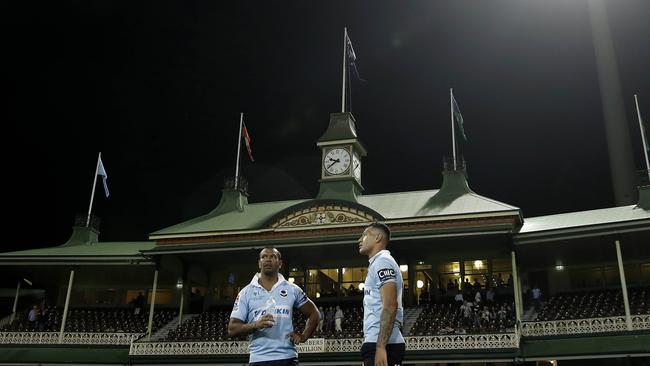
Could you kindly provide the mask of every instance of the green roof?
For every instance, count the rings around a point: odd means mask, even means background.
[[[592,210],[566,213],[527,218],[519,231],[519,234],[537,233],[547,231],[567,229],[607,224],[622,223],[627,223],[641,220],[646,221],[650,224],[650,210],[641,209],[634,205],[625,206]]]
[[[81,245],[65,246],[61,246],[2,253],[0,253],[0,260],[4,259],[20,257],[41,257],[51,259],[54,257],[86,257],[109,256],[121,256],[132,257],[140,255],[140,251],[150,249],[156,246],[154,241],[147,241],[145,242],[104,242]]]
[[[86,227],[74,227],[73,232],[69,240],[60,246],[1,253],[0,254],[0,262],[6,261],[10,264],[19,264],[21,260],[55,262],[65,260],[98,260],[127,261],[135,259],[143,259],[141,252],[155,247],[155,242],[151,241],[123,242],[98,242],[98,231],[92,228]]]
[[[575,212],[528,218],[514,237],[515,244],[522,244],[572,239],[617,234],[624,232],[646,231],[650,230],[650,210],[640,208],[634,205]]]
[[[367,195],[357,197],[358,202],[349,202],[350,205],[361,205],[378,214],[389,223],[393,220],[415,220],[423,218],[448,217],[460,215],[491,214],[503,213],[509,215],[521,216],[519,208],[478,195],[468,188],[464,172],[446,173],[442,189]],[[222,199],[218,207],[206,215],[151,233],[150,238],[196,233],[221,232],[233,232],[269,229],[269,220],[295,206],[298,212],[306,202],[318,202],[318,200],[296,200],[249,204],[243,194],[225,189]]]

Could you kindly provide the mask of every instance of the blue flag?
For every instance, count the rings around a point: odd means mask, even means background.
[[[109,191],[107,185],[107,174],[104,167],[100,156],[98,159],[98,164],[97,175],[102,176],[103,181],[103,185],[106,197],[109,197]]]
[[[355,77],[357,80],[362,81],[366,81],[365,80],[361,78],[356,65],[356,55],[353,48],[351,41],[349,37],[346,32],[346,47],[347,59],[348,65],[352,73]]]
[[[453,112],[454,120],[457,122],[458,128],[462,137],[464,141],[468,141],[466,135],[464,131],[464,121],[456,101],[452,93],[452,98]]]

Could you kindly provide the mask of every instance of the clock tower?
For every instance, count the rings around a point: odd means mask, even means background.
[[[364,191],[361,182],[361,158],[366,156],[366,150],[358,139],[356,131],[355,120],[351,113],[331,113],[328,129],[319,139],[316,145],[322,150],[320,188],[317,198],[322,199],[338,199],[356,202],[358,196]]]

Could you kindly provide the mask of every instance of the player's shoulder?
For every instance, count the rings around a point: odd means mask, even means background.
[[[383,253],[377,257],[373,262],[373,268],[384,268],[388,267],[395,268],[399,268],[399,266],[395,260],[390,254],[386,253]]]
[[[289,283],[288,281],[283,284],[285,289],[294,293],[302,293],[304,292],[301,287],[293,283]]]
[[[253,286],[250,285],[252,284],[249,284],[247,285],[241,289],[238,295],[238,297],[243,297],[247,296],[250,292]]]

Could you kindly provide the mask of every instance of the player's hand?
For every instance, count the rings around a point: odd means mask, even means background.
[[[301,343],[304,343],[307,339],[302,333],[298,332],[292,332],[288,334],[288,336],[294,345],[297,345]]]
[[[270,314],[266,314],[261,317],[256,321],[254,323],[254,327],[259,330],[260,329],[269,328],[273,326],[275,322],[273,316]]]
[[[375,366],[388,366],[387,361],[387,353],[385,348],[383,347],[378,347],[376,348],[375,357]]]

